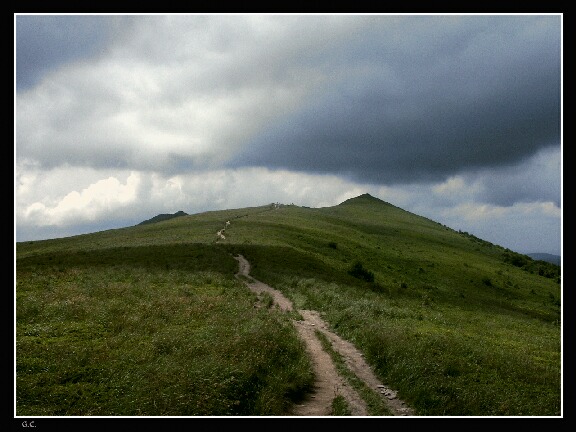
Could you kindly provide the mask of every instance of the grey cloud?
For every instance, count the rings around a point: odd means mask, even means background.
[[[85,59],[98,54],[104,50],[106,45],[110,40],[110,33],[119,27],[119,22],[122,18],[111,16],[85,15],[17,15],[16,20],[16,34],[17,42],[16,47],[17,91],[25,90],[33,86],[50,70],[71,62]]]
[[[471,170],[513,166],[544,148],[558,148],[560,139],[560,21],[558,16],[245,16],[149,16],[127,17],[90,16],[18,17],[18,50],[28,62],[18,66],[19,81],[31,80],[29,70],[46,68],[88,57],[105,49],[109,60],[97,70],[107,79],[85,69],[56,82],[42,98],[24,99],[19,103],[18,152],[21,158],[34,158],[47,168],[65,164],[84,166],[128,168],[177,173],[216,167],[223,161],[215,154],[225,148],[229,167],[258,166],[315,173],[343,174],[354,180],[374,184],[398,184],[437,181]],[[216,107],[209,124],[187,116],[185,108],[196,106]],[[171,137],[185,141],[190,130],[192,143],[201,131],[205,153],[189,152],[186,144],[170,146]],[[149,73],[152,91],[131,79],[131,73]],[[116,114],[134,114],[132,123],[111,120]],[[163,135],[164,142],[154,143],[152,134]]]
[[[450,25],[453,21],[443,19],[444,28],[433,18],[427,17],[417,21],[428,24],[423,31],[409,18],[395,22],[394,33],[373,34],[345,47],[357,63],[353,67],[332,52],[334,75],[344,76],[298,112],[271,125],[245,145],[246,150],[232,161],[232,165],[259,165],[305,171],[346,173],[356,180],[377,183],[402,183],[429,180],[438,181],[468,169],[510,165],[535,153],[540,149],[560,144],[560,30],[558,17],[509,17],[481,17],[455,21],[458,30],[470,28],[459,41]]]
[[[517,202],[553,202],[557,208],[561,208],[561,156],[559,148],[554,147],[541,150],[533,157],[517,165],[479,174],[479,178],[484,186],[484,191],[477,199],[501,206],[510,206]]]

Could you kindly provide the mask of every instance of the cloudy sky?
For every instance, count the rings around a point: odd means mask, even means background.
[[[160,213],[190,213],[263,205],[274,202],[315,207],[332,206],[365,192],[409,211],[521,253],[543,252],[560,255],[562,248],[562,14],[485,15],[290,14],[35,15],[15,14],[14,52],[15,156],[15,241],[57,238],[135,225]]]

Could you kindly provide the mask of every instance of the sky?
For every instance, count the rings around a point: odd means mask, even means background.
[[[562,254],[562,193],[563,185],[562,102],[563,14],[230,14],[14,14],[14,233],[16,242],[66,237],[135,225],[158,214],[183,211],[189,214],[279,203],[319,208],[335,205],[365,192],[413,213],[520,253]]]

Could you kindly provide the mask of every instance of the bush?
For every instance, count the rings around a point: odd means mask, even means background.
[[[347,273],[356,278],[364,280],[368,282],[374,282],[374,273],[364,268],[361,262],[357,261],[351,268]]]

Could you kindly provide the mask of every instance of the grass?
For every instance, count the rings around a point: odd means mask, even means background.
[[[337,333],[354,344],[362,351],[381,379],[399,392],[399,397],[415,408],[420,415],[479,415],[502,416],[527,415],[558,415],[560,408],[560,344],[557,324],[488,303],[483,309],[477,306],[460,307],[437,298],[428,302],[417,296],[399,293],[392,296],[375,292],[361,286],[355,287],[312,279],[289,278],[275,285],[303,308],[319,310]]]
[[[251,275],[281,291],[300,309],[318,310],[334,332],[357,345],[380,378],[422,416],[557,416],[561,414],[561,363],[562,289],[560,268],[524,256],[408,212],[366,195],[334,207],[315,209],[293,206],[266,206],[184,216],[158,223],[65,238],[16,244],[16,415],[147,415],[207,416],[214,415],[282,415],[311,385],[313,378],[310,362],[287,315],[271,309],[270,297],[256,298],[234,275],[239,266],[233,255],[241,253],[251,262]],[[216,233],[230,219],[225,241],[216,240]],[[335,401],[333,413],[346,413],[341,401]]]
[[[329,353],[340,375],[346,379],[353,389],[355,389],[366,404],[369,416],[388,416],[393,415],[380,395],[368,386],[347,367],[341,355],[333,349],[331,344],[327,337],[320,331],[315,331],[316,335],[321,342],[324,350]],[[336,414],[334,415],[351,415],[350,414]],[[342,402],[338,402],[338,405],[342,405]]]
[[[351,411],[344,397],[339,395],[334,398],[332,403],[332,407],[331,416],[352,416]]]
[[[173,255],[170,270],[164,266],[164,259],[174,253],[170,248],[143,248],[133,255],[116,255],[116,264],[106,264],[115,255],[109,251],[74,255],[63,254],[44,261],[37,257],[19,265],[17,277],[17,381],[17,416],[66,416],[89,415],[118,416],[188,416],[253,415],[282,415],[292,399],[307,389],[313,378],[308,358],[287,316],[254,308],[255,298],[243,285],[223,273],[234,260],[221,254],[219,268],[197,268],[199,261],[182,256],[179,262]],[[202,247],[189,246],[185,249],[192,254],[203,255],[207,263],[214,264]],[[192,261],[194,270],[188,269],[188,261]],[[127,260],[120,264],[120,256]]]

